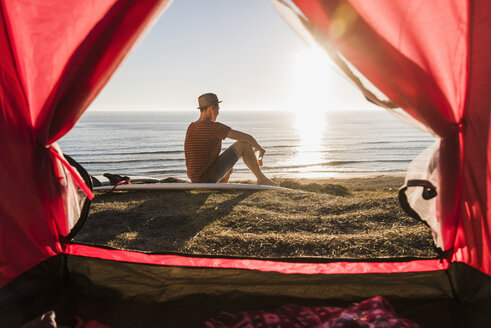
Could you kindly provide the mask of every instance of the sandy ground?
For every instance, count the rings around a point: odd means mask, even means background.
[[[403,183],[403,177],[383,177],[376,178],[275,180],[288,189],[266,191],[145,191],[106,193],[98,193],[92,204],[90,213],[85,225],[75,238],[78,242],[101,245],[109,247],[150,252],[173,252],[190,254],[280,258],[288,257],[352,258],[361,259],[395,257],[435,257],[431,232],[424,224],[409,217],[400,209],[397,198],[398,189]]]

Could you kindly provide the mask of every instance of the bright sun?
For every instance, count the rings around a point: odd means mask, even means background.
[[[330,62],[329,56],[318,46],[311,46],[308,49],[298,53],[295,58],[292,67],[292,90],[290,104],[295,111],[301,110],[303,112],[324,112],[330,109],[329,98],[335,80],[334,74],[338,74],[334,70],[333,66]]]

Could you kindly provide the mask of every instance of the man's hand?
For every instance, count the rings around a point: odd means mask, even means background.
[[[263,149],[260,145],[259,147],[254,148],[254,152],[258,151],[259,153],[259,154],[258,158],[262,158],[264,155],[266,151],[267,150]]]

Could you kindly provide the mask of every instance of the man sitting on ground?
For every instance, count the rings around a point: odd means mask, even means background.
[[[241,156],[244,162],[257,179],[257,184],[266,185],[277,185],[265,176],[262,172],[257,162],[254,152],[259,150],[259,156],[262,157],[265,151],[259,144],[254,137],[248,134],[234,130],[227,126],[216,121],[219,111],[219,101],[216,95],[212,93],[202,94],[198,99],[200,114],[200,118],[196,121],[191,123],[187,130],[184,148],[185,148],[185,154],[188,177],[195,183],[227,183],[233,170],[233,167]],[[221,154],[222,140],[226,138],[237,140],[234,144],[227,149]]]

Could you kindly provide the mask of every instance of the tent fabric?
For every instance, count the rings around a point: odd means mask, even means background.
[[[438,165],[439,141],[435,141],[432,145],[427,148],[410,163],[407,170],[404,186],[399,191],[399,198],[401,206],[409,216],[425,221],[432,230],[433,239],[436,247],[443,249],[441,228],[440,223],[437,218],[437,204],[435,195],[437,195],[436,189],[439,184]]]
[[[491,105],[489,93],[491,86],[491,36],[489,32],[491,28],[491,1],[481,1],[472,1],[470,17],[472,18],[470,26],[471,33],[469,42],[470,46],[470,57],[467,96],[467,105],[465,109],[465,116],[462,121],[462,129],[464,149],[462,156],[463,166],[462,181],[463,179],[462,196],[460,203],[459,215],[461,219],[458,224],[456,239],[454,243],[455,254],[454,260],[467,263],[491,275],[491,206],[491,166],[490,121]]]
[[[439,218],[444,249],[450,251],[453,260],[467,263],[491,275],[490,238],[490,222],[488,204],[491,200],[487,190],[491,185],[490,166],[488,158],[491,153],[488,143],[490,105],[486,94],[491,84],[491,40],[488,32],[491,28],[491,0],[474,1],[406,1],[400,0],[378,1],[376,6],[371,3],[359,0],[307,1],[292,0],[300,11],[315,28],[317,33],[333,44],[342,55],[392,101],[416,119],[426,125],[440,137],[439,169],[440,181],[438,203]]]
[[[429,301],[447,306],[455,299],[472,304],[484,300],[489,304],[489,282],[482,293],[479,285],[460,283],[454,286],[444,279],[449,271],[461,280],[476,276],[452,272],[458,261],[491,275],[489,207],[491,180],[489,158],[489,88],[491,81],[491,0],[471,1],[378,0],[377,5],[360,0],[292,1],[321,36],[334,45],[339,53],[393,102],[440,137],[438,207],[443,246],[451,255],[450,259],[391,262],[362,262],[302,263],[239,259],[221,259],[136,253],[69,244],[63,239],[69,232],[62,181],[66,180],[53,143],[70,130],[116,69],[144,29],[169,1],[163,0],[97,0],[79,1],[31,0],[22,1],[0,0],[0,140],[5,141],[0,166],[1,195],[0,200],[0,285],[3,305],[19,293],[27,300],[32,289],[44,290],[36,279],[27,280],[25,295],[15,284],[22,273],[29,274],[45,262],[56,259],[56,274],[44,269],[42,277],[58,287],[57,291],[77,294],[84,312],[104,316],[120,313],[137,303],[141,312],[155,315],[163,308],[172,309],[197,303],[227,306],[234,298],[224,298],[239,290],[239,298],[250,304],[264,297],[283,301],[287,299],[328,299],[354,301],[380,294],[389,294],[395,299],[419,302]],[[112,303],[112,312],[100,313],[110,298],[122,297],[121,302]],[[155,303],[149,304],[144,290],[151,294]],[[327,295],[317,295],[318,287],[324,288]],[[241,287],[239,277],[250,276]],[[341,290],[339,285],[351,286],[352,290]],[[416,287],[426,285],[421,291]],[[69,281],[62,280],[69,274]]]
[[[63,199],[64,188],[59,184],[58,160],[50,151],[50,145],[69,131],[104,85],[145,28],[169,0],[145,0],[141,1],[121,0],[64,1],[48,0],[39,1],[35,0],[20,1],[0,0],[0,111],[0,140],[4,141],[2,159],[0,163],[0,179],[3,191],[0,200],[0,286],[44,259],[62,252],[63,247],[59,237],[68,234]]]

